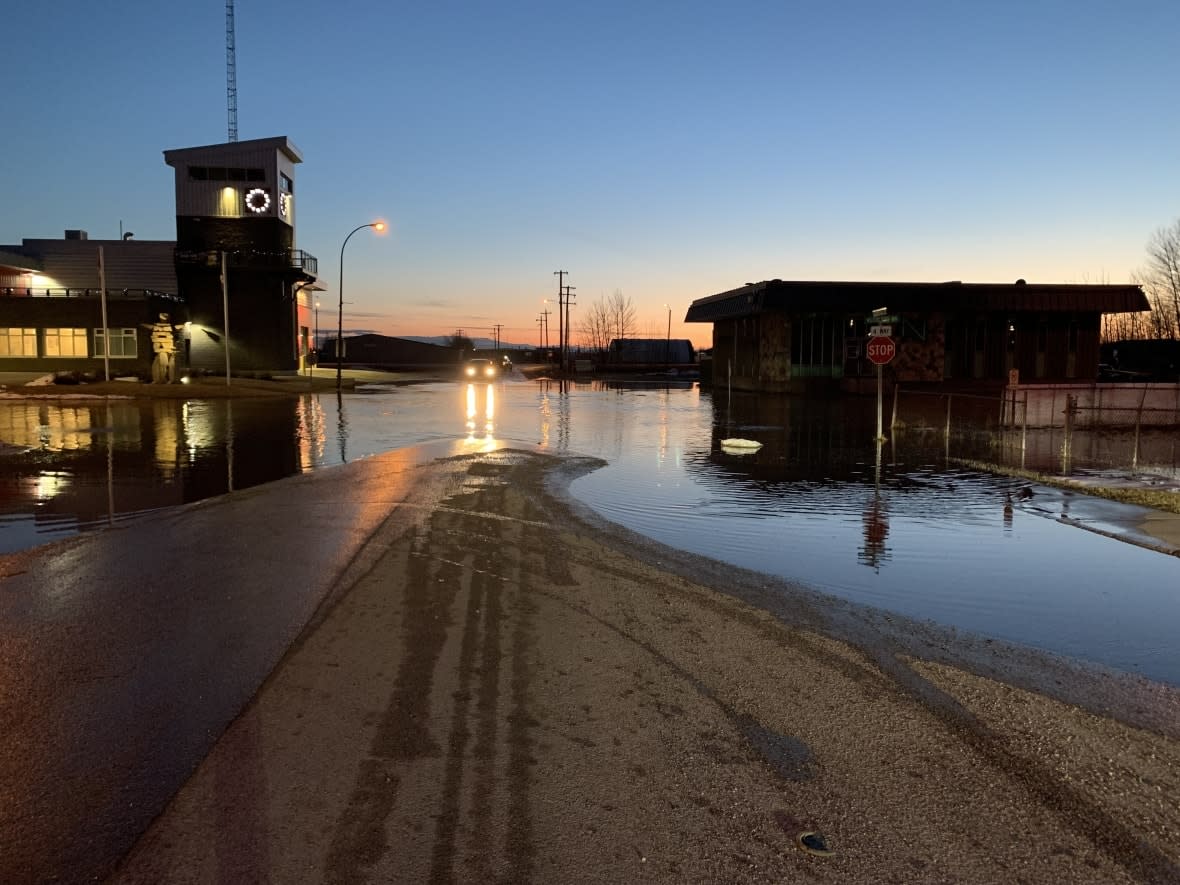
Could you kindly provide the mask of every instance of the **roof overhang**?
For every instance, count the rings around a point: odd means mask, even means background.
[[[4,251],[0,251],[0,268],[23,273],[28,272],[40,272],[44,270],[43,263],[38,259],[21,254]]]
[[[708,322],[756,315],[767,312],[786,313],[818,312],[871,315],[874,310],[885,308],[889,313],[902,312],[1063,312],[1118,313],[1148,311],[1150,306],[1140,285],[1032,284],[1021,282],[1006,284],[950,282],[940,283],[801,281],[771,280],[751,284],[694,301],[686,314],[685,322]]]

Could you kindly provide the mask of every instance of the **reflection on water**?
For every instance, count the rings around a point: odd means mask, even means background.
[[[496,385],[487,383],[468,383],[465,390],[466,400],[465,444],[472,446],[472,451],[494,451],[496,447],[495,430],[495,407]]]
[[[877,445],[873,399],[826,402],[744,395],[714,399],[690,384],[440,383],[345,394],[333,392],[290,399],[67,403],[0,399],[0,552],[15,550],[148,511],[423,442],[448,439],[473,452],[514,445],[600,457],[610,466],[575,480],[571,491],[603,516],[667,544],[757,571],[801,581],[837,596],[995,636],[1087,658],[1180,683],[1180,663],[1172,651],[1171,625],[1180,622],[1180,561],[1044,519],[1069,512],[1070,495],[1047,502],[1026,482],[947,466],[943,438],[918,434]],[[719,441],[736,435],[762,443],[756,453],[730,454]]]

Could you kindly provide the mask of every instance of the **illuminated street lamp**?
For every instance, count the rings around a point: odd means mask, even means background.
[[[336,385],[338,392],[342,385],[342,362],[343,354],[342,331],[343,285],[344,250],[349,240],[358,231],[367,228],[372,228],[379,233],[384,231],[386,227],[384,222],[379,221],[361,225],[351,231],[346,237],[341,248],[339,272],[339,281],[338,334],[336,345],[337,366],[336,379]]]

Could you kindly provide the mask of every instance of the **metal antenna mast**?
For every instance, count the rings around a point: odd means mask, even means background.
[[[237,122],[236,54],[235,41],[234,16],[234,5],[233,0],[226,0],[226,59],[227,83],[228,137],[229,143],[238,141]]]

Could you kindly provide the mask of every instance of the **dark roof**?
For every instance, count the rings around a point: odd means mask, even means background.
[[[174,161],[184,159],[222,157],[228,159],[258,151],[280,150],[293,163],[302,163],[302,155],[287,136],[276,136],[256,139],[166,150],[163,152],[166,165],[174,165]]]
[[[800,281],[771,280],[750,284],[694,301],[686,314],[685,322],[706,322],[759,314],[767,311],[784,312],[868,313],[884,307],[889,313],[955,311],[1003,312],[1084,312],[1113,313],[1147,311],[1151,308],[1139,285],[1031,284],[1021,281],[1009,284],[947,282],[941,283]]]

